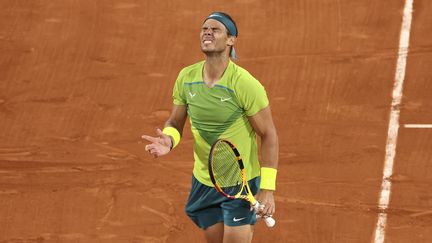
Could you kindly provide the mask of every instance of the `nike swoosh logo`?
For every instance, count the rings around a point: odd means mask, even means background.
[[[232,97],[228,97],[230,98],[220,98],[220,101],[223,102],[230,100]]]
[[[189,93],[190,97],[192,98],[197,94],[195,93],[192,94],[190,91]]]
[[[246,218],[247,217],[239,218],[234,217],[233,220],[235,222],[241,221],[242,220]]]

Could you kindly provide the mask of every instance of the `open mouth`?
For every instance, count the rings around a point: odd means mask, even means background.
[[[213,40],[209,39],[204,39],[203,42],[205,44],[209,44],[213,43]]]

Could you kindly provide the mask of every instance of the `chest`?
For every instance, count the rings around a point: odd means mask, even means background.
[[[197,83],[186,85],[184,92],[188,107],[188,113],[192,120],[212,123],[225,122],[231,118],[238,117],[242,113],[242,109],[239,104],[234,91],[226,86],[218,85],[217,84],[210,88],[203,82],[197,82]]]

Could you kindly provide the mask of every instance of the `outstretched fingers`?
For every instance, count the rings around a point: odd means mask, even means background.
[[[146,135],[142,135],[142,138],[150,142],[155,143],[160,143],[160,138],[158,137],[154,137]]]
[[[157,130],[157,137],[150,136],[146,135],[142,135],[141,138],[152,143],[145,145],[145,150],[156,158],[169,153],[171,149],[171,139],[168,135],[164,134],[163,134],[162,130],[158,129]]]
[[[161,129],[157,128],[157,134],[161,137],[166,136],[162,131]]]

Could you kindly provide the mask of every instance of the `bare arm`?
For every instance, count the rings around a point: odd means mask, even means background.
[[[278,139],[276,129],[274,125],[271,112],[270,107],[266,107],[253,116],[249,117],[249,121],[257,134],[261,139],[261,167],[269,167],[277,169],[278,165],[278,156],[279,150]]]
[[[187,116],[187,109],[185,105],[174,105],[172,109],[171,115],[165,123],[165,127],[171,126],[172,127],[176,128],[182,136],[182,134],[184,126]]]
[[[261,167],[268,167],[277,169],[278,165],[278,158],[279,148],[277,132],[273,122],[270,107],[267,107],[260,111],[252,117],[249,117],[249,121],[257,134],[261,139]],[[275,210],[275,204],[272,190],[261,189],[256,196],[257,200],[266,208],[256,213],[264,215],[270,215],[274,214]]]
[[[145,150],[151,154],[156,158],[160,156],[168,154],[173,146],[173,138],[165,134],[159,129],[157,129],[157,137],[147,136],[149,135],[143,135],[142,138],[152,143],[145,146]],[[187,109],[185,105],[174,105],[170,116],[165,123],[165,127],[173,127],[178,130],[179,133],[182,134],[184,126],[187,116]]]

